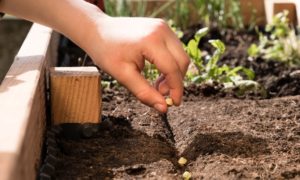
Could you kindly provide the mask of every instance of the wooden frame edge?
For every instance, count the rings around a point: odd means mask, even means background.
[[[45,76],[46,68],[50,63],[45,62],[53,58],[53,51],[50,45],[52,32],[51,29],[35,23],[31,28],[16,57],[12,65],[5,78],[0,86],[0,169],[0,179],[6,180],[17,179],[35,179],[40,156],[46,122],[45,89]]]

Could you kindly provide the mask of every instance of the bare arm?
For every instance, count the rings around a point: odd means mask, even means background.
[[[0,10],[7,13],[46,25],[60,32],[68,37],[86,51],[92,58],[96,64],[126,87],[141,101],[145,104],[155,108],[161,112],[166,112],[167,106],[164,99],[163,94],[170,94],[176,106],[180,104],[183,91],[183,86],[182,81],[187,69],[189,62],[188,58],[182,47],[180,42],[164,21],[160,19],[146,18],[127,18],[109,17],[96,7],[82,0],[2,0],[0,3]],[[157,90],[149,84],[140,73],[144,66],[145,59],[156,65],[158,69],[162,74],[161,78],[157,81]]]

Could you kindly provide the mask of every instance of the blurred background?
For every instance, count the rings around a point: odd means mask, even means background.
[[[12,63],[14,58],[18,51],[31,26],[32,23],[27,21],[23,20],[7,15],[5,15],[3,19],[0,22],[0,82],[1,82],[8,70]]]
[[[256,26],[262,26],[266,24],[266,16],[264,4],[264,0],[104,0],[106,13],[112,16],[129,16],[152,17],[164,18],[174,30],[180,30],[179,33],[184,32],[192,26],[201,27],[217,27],[219,30],[229,28],[239,31],[253,31]],[[0,83],[8,70],[26,35],[32,23],[7,15],[6,15],[0,23]],[[296,24],[297,20],[296,14],[296,8],[294,4],[286,3],[281,3],[280,6],[274,6],[274,13],[280,12],[284,9],[288,9],[289,11],[288,17],[292,23]]]

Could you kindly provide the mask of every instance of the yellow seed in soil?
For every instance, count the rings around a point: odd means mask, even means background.
[[[184,180],[190,180],[192,176],[193,175],[189,172],[187,171],[185,171],[182,176]]]
[[[183,166],[187,163],[187,159],[183,157],[179,157],[181,158],[178,160],[179,165]]]
[[[170,106],[174,105],[173,104],[173,100],[170,98],[166,98],[166,100],[165,100],[167,105]]]

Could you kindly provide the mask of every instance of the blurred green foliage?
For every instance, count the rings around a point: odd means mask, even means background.
[[[220,28],[231,27],[237,29],[241,29],[245,27],[243,22],[243,18],[241,12],[240,4],[240,0],[173,0],[157,2],[150,1],[144,0],[135,1],[129,0],[105,0],[105,5],[106,13],[112,16],[128,16],[151,17],[158,17],[163,18],[168,20],[172,19],[176,25],[183,29],[184,29],[190,25],[195,24],[200,22],[209,27],[212,23],[216,23]],[[255,16],[252,16],[250,21],[255,22]],[[156,2],[158,6],[153,6]],[[255,14],[255,11],[252,12]]]
[[[290,25],[287,16],[289,11],[284,11],[279,13],[274,16],[272,22],[268,24],[265,28],[266,34],[262,32],[257,31],[259,35],[259,42],[256,44],[252,44],[248,49],[248,55],[253,58],[261,57],[266,60],[270,60],[279,61],[291,66],[300,66],[300,36],[296,32],[295,28]]]

